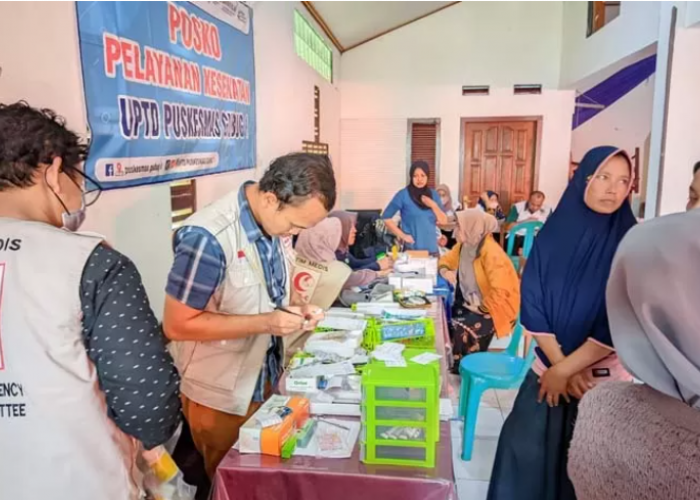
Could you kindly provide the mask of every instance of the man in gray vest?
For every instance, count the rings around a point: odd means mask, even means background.
[[[165,334],[174,341],[174,356],[181,375],[183,408],[196,446],[203,455],[208,475],[213,476],[217,466],[238,438],[239,429],[269,395],[281,375],[284,350],[282,337],[313,329],[322,315],[316,306],[289,307],[291,258],[281,238],[293,235],[320,222],[334,206],[336,199],[336,185],[330,160],[325,156],[297,153],[276,159],[258,183],[249,182],[190,217],[174,237],[175,260],[168,279],[164,319]]]
[[[76,232],[85,216],[85,210],[98,199],[100,188],[81,171],[87,149],[52,111],[34,109],[23,103],[0,107],[0,497],[10,499],[69,498],[75,500],[120,500],[142,498],[135,461],[142,444],[150,449],[170,439],[179,422],[178,376],[134,264],[125,256],[105,245],[101,237]]]

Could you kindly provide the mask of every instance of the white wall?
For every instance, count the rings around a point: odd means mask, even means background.
[[[545,191],[553,203],[558,199],[566,186],[571,139],[571,120],[574,92],[547,90],[557,85],[559,73],[561,20],[561,4],[536,2],[463,2],[343,54],[341,98],[341,204],[347,208],[381,208],[406,181],[407,157],[407,123],[409,119],[440,118],[439,182],[448,183],[455,193],[459,187],[461,158],[461,118],[541,117],[543,125],[541,138],[539,188]],[[512,85],[517,83],[541,83],[546,88],[542,95],[513,96]],[[461,86],[472,84],[491,85],[491,95],[482,97],[462,97]],[[498,19],[499,23],[489,23],[489,19]]]
[[[686,27],[690,27],[700,22],[700,2],[696,1],[687,2],[685,25]]]
[[[651,122],[654,84],[655,78],[653,75],[619,100],[573,131],[572,136],[572,156],[575,161],[579,161],[588,150],[594,147],[602,145],[612,145],[617,146],[633,154],[635,147],[644,148],[644,143],[651,130]]]
[[[675,37],[668,110],[667,134],[661,196],[660,212],[662,215],[685,210],[688,194],[688,188],[692,178],[692,167],[700,158],[700,142],[697,137],[700,126],[700,65],[698,65],[698,55],[700,51],[700,26],[688,29],[678,28]]]
[[[563,13],[563,31],[561,59],[561,86],[568,89],[577,82],[596,72],[653,44],[658,38],[659,14],[660,2],[625,1],[621,3],[620,15],[590,37],[586,37],[588,13],[588,2],[578,1],[564,2]]]
[[[557,88],[559,80],[559,60],[561,45],[562,2],[462,2],[343,54],[342,81],[357,84],[364,83],[407,86],[424,85],[455,84],[457,94],[462,85],[488,84],[494,87],[510,87],[514,84],[541,83],[547,88]]]
[[[339,149],[339,98],[337,85],[328,83],[295,54],[293,40],[293,14],[296,7],[306,16],[306,10],[297,2],[254,2],[254,15],[258,134],[258,169],[198,178],[197,183],[198,206],[203,206],[240,185],[245,180],[257,177],[273,158],[291,151],[301,150],[301,140],[313,140],[313,86],[318,85],[321,91],[321,140],[329,143],[332,158],[337,158]],[[77,132],[87,133],[81,77],[74,2],[14,2],[0,4],[0,102],[11,102],[25,98],[32,106],[49,107],[66,117],[69,126]],[[155,312],[160,316],[164,299],[164,287],[171,262],[170,203],[169,185],[162,184],[105,192],[98,203],[89,209],[85,229],[99,232],[105,235],[111,244],[134,260],[140,271]],[[335,75],[339,74],[339,54],[334,52]]]
[[[340,96],[337,82],[340,76],[340,55],[327,39],[328,46],[333,48],[334,58],[334,84],[328,83],[312,68],[296,55],[294,47],[293,16],[295,8],[306,17],[317,29],[317,33],[324,35],[299,2],[266,2],[252,2],[254,13],[256,85],[257,89],[257,170],[203,177],[197,180],[198,204],[200,208],[233,189],[237,189],[241,182],[259,177],[273,159],[290,152],[301,150],[303,140],[313,141],[314,137],[314,86],[318,86],[321,92],[321,141],[329,144],[330,158],[338,163],[340,142],[339,136]]]

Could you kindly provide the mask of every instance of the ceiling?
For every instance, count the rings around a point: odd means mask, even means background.
[[[348,50],[356,46],[437,11],[458,2],[417,1],[415,2],[399,1],[318,1],[316,2],[303,2],[311,7],[310,11],[315,11],[330,32],[329,37],[335,37],[341,51]]]

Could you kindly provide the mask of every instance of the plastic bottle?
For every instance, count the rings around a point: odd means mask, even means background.
[[[196,492],[196,487],[186,484],[183,475],[166,449],[162,446],[157,447],[143,452],[143,457],[146,461],[150,470],[146,480],[146,487],[156,500],[193,500]]]

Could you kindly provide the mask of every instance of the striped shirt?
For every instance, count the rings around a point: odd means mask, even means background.
[[[253,183],[248,181],[239,189],[239,212],[241,224],[249,241],[255,244],[259,254],[270,298],[277,307],[282,306],[286,293],[286,284],[287,280],[282,243],[279,237],[270,237],[264,233],[254,218],[245,194],[246,187]],[[282,372],[283,343],[278,337],[272,336],[263,368],[254,393],[253,401],[263,401],[265,384],[268,380],[271,387],[275,387]]]

